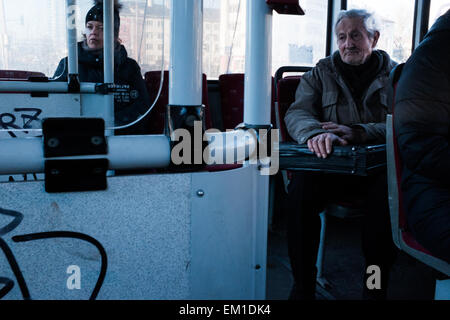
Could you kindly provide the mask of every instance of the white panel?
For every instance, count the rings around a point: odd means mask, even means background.
[[[192,259],[190,267],[192,286],[192,299],[265,299],[267,235],[268,183],[268,176],[261,176],[255,165],[244,168],[214,173],[195,173],[192,177],[192,192],[193,196],[192,205]],[[205,193],[203,197],[196,195],[199,190]]]
[[[5,94],[0,94],[0,130],[5,129],[42,129],[42,119],[49,117],[73,117],[80,116],[81,112],[80,101],[80,94],[51,94],[47,97],[33,97],[29,94],[19,94],[7,93]],[[20,137],[25,137],[42,135],[42,132],[26,131],[28,132],[15,132],[11,131],[11,134],[5,131],[0,131],[0,138],[9,138],[13,136]]]
[[[7,242],[16,258],[30,291],[31,299],[89,299],[100,271],[100,255],[95,247],[81,240],[71,239],[57,239],[37,240],[21,243],[12,242],[12,237],[16,235],[59,230],[81,232],[97,239],[106,249],[108,260],[108,267],[105,280],[97,299],[184,299],[189,297],[189,280],[187,268],[190,260],[189,250],[190,224],[190,174],[172,174],[168,175],[124,176],[108,178],[108,191],[55,194],[45,194],[43,182],[0,183],[0,226],[0,230],[12,221],[12,217],[4,214],[6,210],[13,210],[23,214],[23,220],[16,228],[1,237]],[[2,299],[22,299],[17,281],[2,251],[0,249],[0,277],[6,277],[15,281],[15,287]],[[66,285],[69,275],[66,271],[69,265],[78,265],[81,269],[81,289],[69,290]]]

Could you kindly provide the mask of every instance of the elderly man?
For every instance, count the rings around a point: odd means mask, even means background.
[[[335,27],[339,50],[319,62],[311,71],[304,74],[296,92],[296,99],[287,112],[285,120],[289,134],[300,144],[306,143],[308,147],[317,157],[326,158],[332,151],[334,145],[377,143],[385,143],[385,119],[389,109],[387,101],[389,73],[395,65],[386,52],[374,49],[380,36],[380,33],[373,15],[364,10],[340,11]],[[389,270],[396,256],[396,249],[392,241],[387,194],[387,180],[385,172],[370,177],[358,177],[316,172],[296,172],[288,186],[288,249],[295,283],[290,298],[295,299],[315,299],[316,260],[320,233],[320,221],[319,214],[329,203],[345,199],[355,195],[363,201],[365,211],[362,234],[362,245],[366,266],[376,265],[381,271],[381,288],[367,288],[366,281],[369,275],[364,269],[363,297],[370,299],[385,299]]]

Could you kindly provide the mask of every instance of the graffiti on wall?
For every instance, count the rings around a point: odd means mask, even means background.
[[[17,243],[22,242],[26,242],[43,239],[58,238],[70,238],[85,241],[95,246],[101,254],[101,267],[98,279],[94,288],[90,296],[90,300],[95,300],[102,286],[107,270],[107,254],[104,248],[100,242],[91,236],[82,233],[67,231],[52,231],[50,232],[43,232],[20,235],[12,236],[12,241]],[[13,218],[13,220],[8,224],[0,229],[0,248],[3,253],[4,254],[17,282],[21,293],[24,300],[32,300],[25,278],[22,273],[17,260],[14,255],[12,250],[3,237],[18,227],[22,222],[24,218],[23,214],[17,211],[4,209],[0,207],[0,215],[5,215]],[[13,288],[15,284],[14,280],[9,278],[0,276],[0,285],[4,285],[0,289],[0,299],[6,296]]]

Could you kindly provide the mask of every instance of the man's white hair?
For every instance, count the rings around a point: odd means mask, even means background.
[[[358,18],[362,19],[365,28],[370,38],[374,37],[375,32],[380,32],[380,27],[376,17],[374,13],[371,13],[364,9],[353,9],[349,10],[342,10],[339,12],[337,20],[335,24],[335,32],[337,32],[337,27],[340,22],[345,18]]]

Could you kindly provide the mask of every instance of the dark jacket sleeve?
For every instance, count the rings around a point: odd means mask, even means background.
[[[449,139],[450,117],[450,63],[448,58],[450,54],[450,29],[432,35],[424,40],[405,65],[397,87],[396,100],[394,112],[394,125],[400,153],[402,161],[408,169],[429,179],[448,185],[450,180],[450,152]]]
[[[115,113],[116,125],[120,126],[130,124],[145,114],[150,107],[150,100],[146,85],[141,73],[141,69],[135,60],[129,59],[126,68],[126,83],[130,85],[130,103],[121,103],[119,108],[116,109]],[[142,121],[133,126],[139,131],[146,130],[143,128],[137,129],[145,125]],[[137,98],[135,96],[137,92]]]

